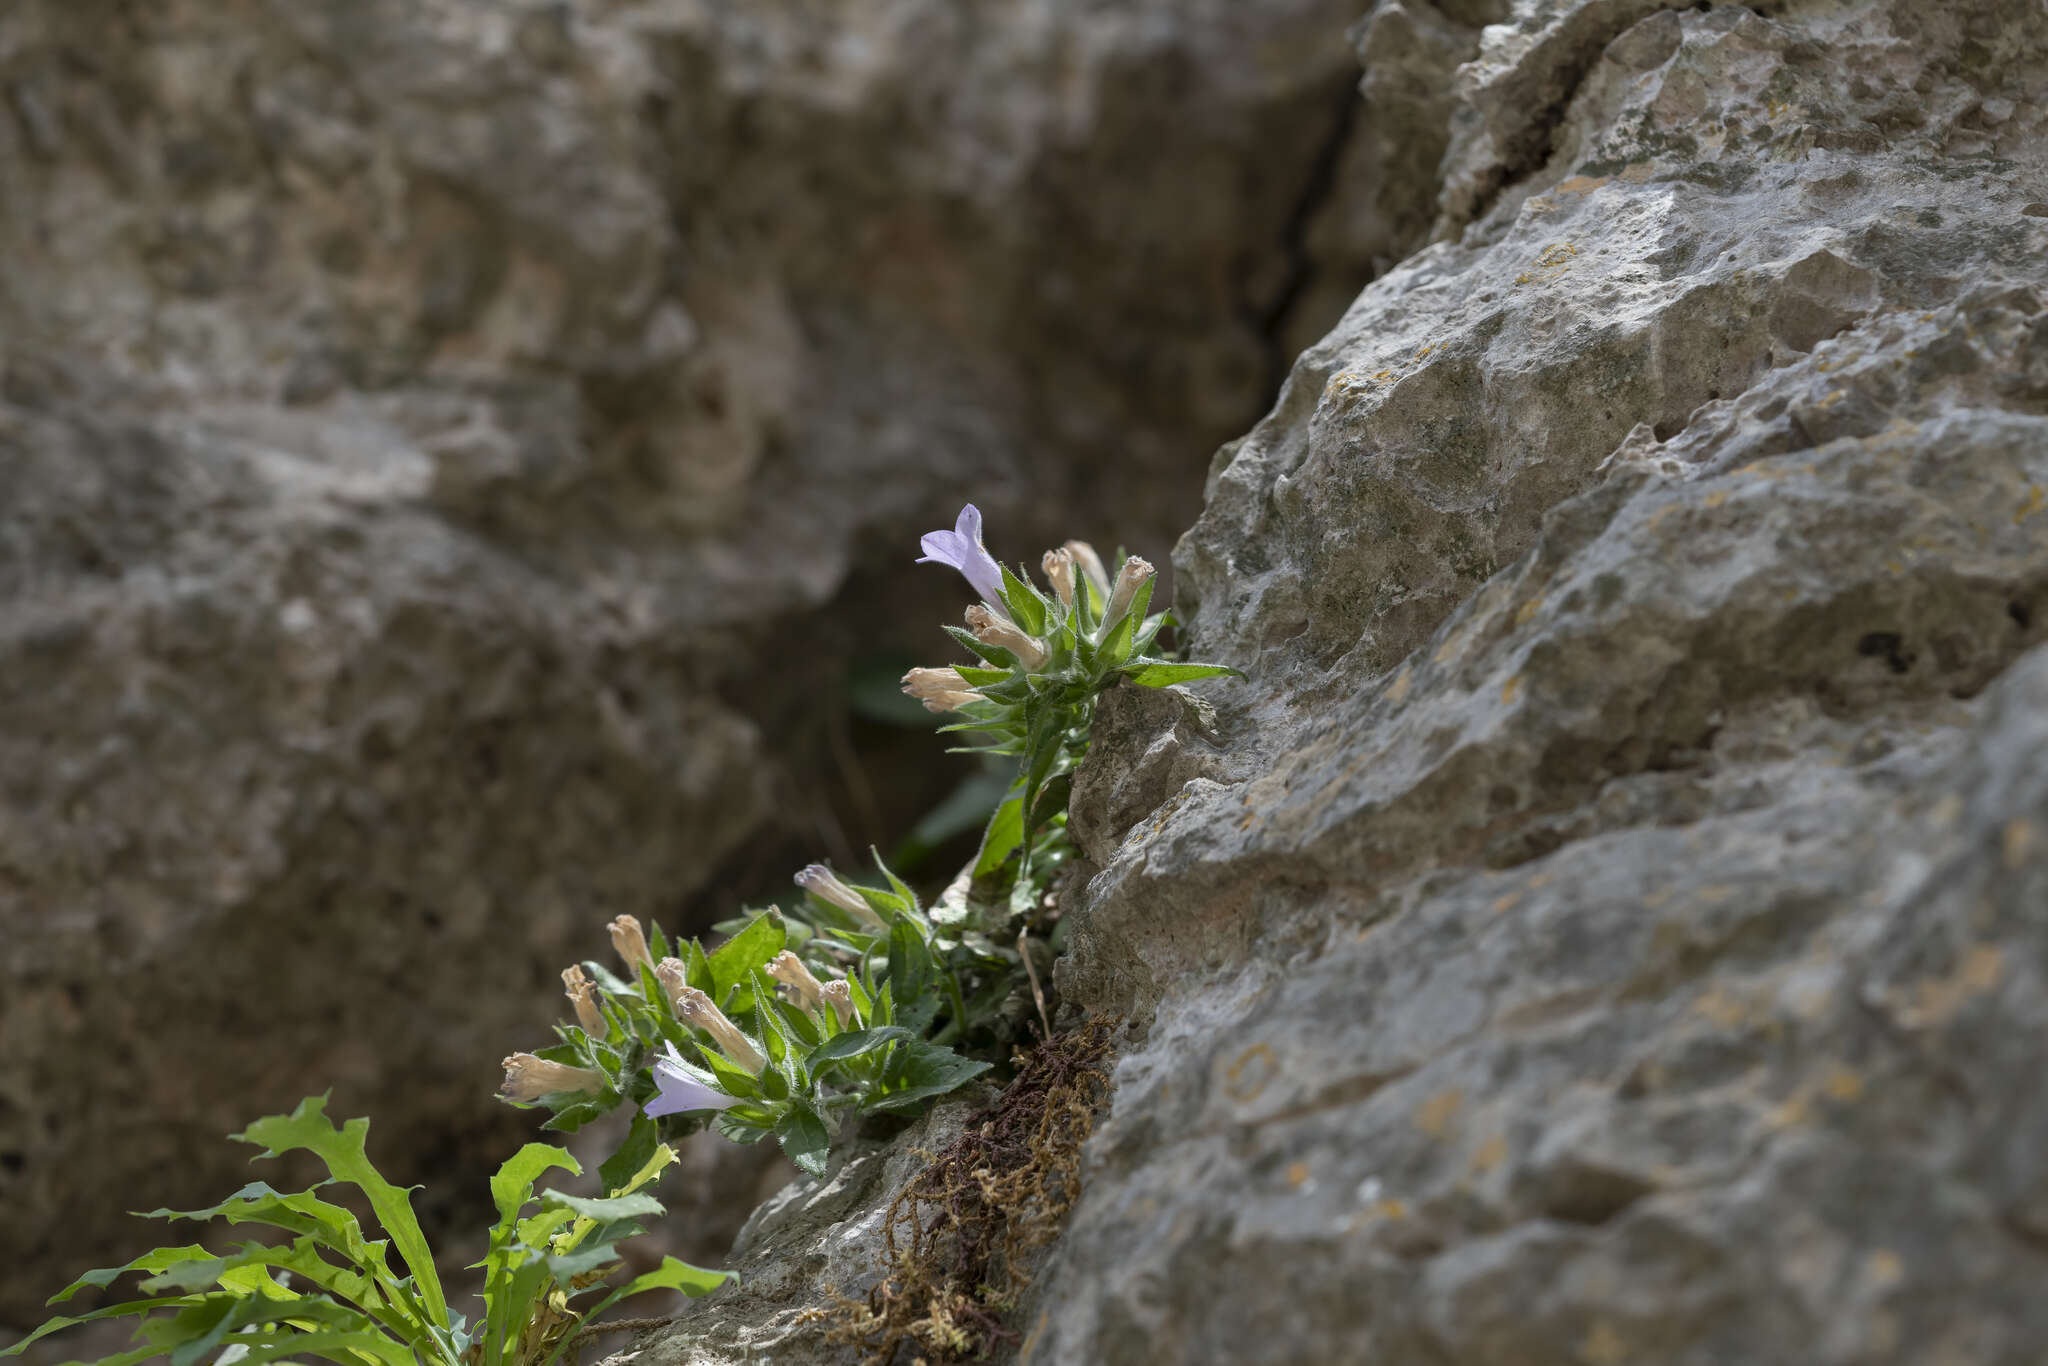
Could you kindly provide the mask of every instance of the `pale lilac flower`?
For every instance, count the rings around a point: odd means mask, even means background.
[[[666,1045],[667,1057],[655,1060],[653,1074],[659,1091],[659,1096],[643,1105],[643,1113],[650,1118],[692,1111],[721,1110],[735,1104],[734,1098],[725,1095],[691,1073],[672,1043]]]
[[[963,506],[953,531],[936,531],[922,536],[920,544],[925,553],[916,563],[936,562],[959,570],[986,604],[1007,616],[1007,609],[1002,596],[1003,576],[999,565],[983,546],[981,536],[982,515],[973,504]]]

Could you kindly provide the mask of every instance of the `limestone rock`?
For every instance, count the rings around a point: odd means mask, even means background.
[[[1071,911],[1061,996],[1141,1023],[1090,1153],[1087,1191],[1017,1316],[1023,1362],[1726,1363],[2034,1362],[2048,1333],[2048,1105],[2048,494],[2048,21],[2017,0],[1791,0],[1754,8],[1625,0],[1517,0],[1499,9],[1399,0],[1369,25],[1398,54],[1397,33],[1478,34],[1442,111],[1433,239],[1375,280],[1296,366],[1273,412],[1216,459],[1205,509],[1175,557],[1195,651],[1251,675],[1191,687],[1215,707],[1213,739],[1195,737],[1169,703],[1113,704],[1075,795],[1083,847],[1101,867]],[[646,1363],[736,1361],[715,1299],[640,1354]],[[776,1360],[843,1361],[814,1342]]]

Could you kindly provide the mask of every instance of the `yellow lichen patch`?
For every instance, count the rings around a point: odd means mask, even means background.
[[[1556,192],[1583,196],[1591,193],[1607,183],[1610,178],[1605,176],[1595,177],[1583,175],[1574,175],[1554,187]]]
[[[1869,1255],[1865,1263],[1865,1273],[1870,1282],[1879,1288],[1888,1288],[1899,1283],[1904,1277],[1903,1263],[1898,1253],[1890,1249],[1878,1249]]]
[[[1979,944],[1968,949],[1954,971],[1944,977],[1922,981],[1916,985],[1909,1024],[1919,1027],[1946,1023],[1971,1000],[1994,989],[2003,978],[2003,954],[1995,945]]]
[[[1591,1366],[1619,1366],[1628,1359],[1627,1349],[1617,1330],[1604,1318],[1595,1321],[1578,1346],[1579,1357]]]
[[[1412,684],[1412,670],[1408,667],[1404,666],[1387,690],[1386,696],[1389,701],[1397,704],[1403,701],[1407,695]]]
[[[2033,848],[2036,836],[2032,823],[2025,819],[2013,819],[2003,828],[2001,841],[2003,861],[2008,870],[2018,871],[2026,863]]]
[[[1751,1015],[1750,1004],[1721,985],[1715,984],[1693,1003],[1693,1010],[1723,1028],[1733,1028],[1745,1022]]]
[[[1407,1217],[1408,1211],[1406,1203],[1398,1199],[1391,1198],[1380,1201],[1373,1209],[1382,1219],[1399,1220]]]
[[[1497,1133],[1487,1138],[1473,1154],[1470,1164],[1472,1171],[1479,1173],[1489,1172],[1499,1165],[1507,1157],[1507,1144],[1504,1136]]]
[[[1823,410],[1832,408],[1846,397],[1846,390],[1836,389],[1817,402],[1816,406]]]
[[[1223,1073],[1223,1090],[1233,1100],[1244,1103],[1256,1100],[1280,1069],[1277,1056],[1271,1046],[1263,1042],[1251,1046],[1225,1066]]]
[[[1864,1089],[1864,1081],[1858,1073],[1844,1065],[1833,1068],[1823,1082],[1824,1091],[1833,1100],[1844,1103],[1853,1102],[1860,1097]]]
[[[1298,1189],[1308,1182],[1310,1175],[1310,1170],[1307,1163],[1300,1161],[1295,1161],[1290,1163],[1286,1169],[1285,1178],[1288,1185],[1292,1188]]]
[[[1701,501],[1703,506],[1708,509],[1717,509],[1726,503],[1730,495],[1727,490],[1716,490],[1706,494]]]
[[[2015,524],[2021,523],[2028,517],[2041,510],[2044,505],[2048,505],[2048,496],[2041,485],[2029,485],[2028,497],[2016,511],[2013,519]]]
[[[1450,1088],[1431,1096],[1417,1109],[1414,1122],[1427,1136],[1440,1140],[1450,1128],[1463,1103],[1462,1090]]]
[[[1502,895],[1493,902],[1491,908],[1495,914],[1501,914],[1513,908],[1520,900],[1520,892],[1516,892]]]
[[[1516,699],[1522,687],[1522,676],[1518,674],[1507,679],[1501,688],[1501,701],[1503,705],[1511,705]]]
[[[1528,600],[1518,608],[1514,618],[1514,623],[1517,628],[1525,626],[1535,616],[1542,606],[1544,599],[1539,595]]]
[[[1536,265],[1541,268],[1552,269],[1565,266],[1577,253],[1575,245],[1569,242],[1559,242],[1546,247],[1536,260]]]

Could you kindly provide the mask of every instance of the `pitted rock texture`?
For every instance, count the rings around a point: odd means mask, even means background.
[[[676,923],[722,865],[771,876],[899,834],[953,779],[921,752],[918,785],[879,793],[873,829],[846,828],[845,670],[856,651],[934,651],[959,593],[940,571],[910,569],[916,537],[976,498],[1009,559],[1080,534],[1159,554],[1193,512],[1204,453],[1257,417],[1290,360],[1370,274],[1428,230],[1353,208],[1330,171],[1355,156],[1354,0],[968,8],[943,0],[843,5],[592,0],[296,0],[86,5],[20,0],[0,12],[0,666],[0,1258],[52,1273],[124,1258],[146,1232],[120,1210],[208,1203],[246,1178],[227,1131],[332,1086],[335,1112],[376,1116],[375,1152],[398,1181],[427,1180],[456,1225],[485,1217],[483,1173],[532,1126],[489,1100],[500,1055],[547,1039],[563,964],[604,951],[603,922],[621,911]],[[46,1277],[0,1281],[0,1324],[35,1321]]]
[[[2048,501],[2048,14],[2015,0],[1794,0],[1752,7],[1629,0],[1517,0],[1497,11],[1399,0],[1364,28],[1386,35],[1484,25],[1443,109],[1432,240],[1374,281],[1298,364],[1272,413],[1215,460],[1205,509],[1175,556],[1195,655],[1241,666],[1251,681],[1195,684],[1213,716],[1157,698],[1113,698],[1074,800],[1078,839],[1099,870],[1071,908],[1062,999],[1137,1021],[1072,1219],[1016,1316],[1026,1363],[1573,1363],[2034,1363],[2048,1334],[2048,1104]],[[641,1355],[651,1363],[741,1361],[716,1345],[760,1310],[710,1301]],[[776,1360],[845,1360],[814,1345]]]

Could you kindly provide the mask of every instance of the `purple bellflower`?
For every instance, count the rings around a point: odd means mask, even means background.
[[[687,1070],[672,1041],[667,1044],[667,1057],[656,1061],[652,1071],[660,1094],[644,1106],[642,1111],[650,1118],[676,1113],[728,1108],[736,1101],[696,1078]]]
[[[1002,596],[1003,578],[999,565],[983,546],[981,537],[982,517],[977,507],[969,503],[962,508],[953,531],[940,530],[924,535],[920,543],[924,553],[916,563],[936,562],[959,570],[986,604],[1007,619],[1008,612]]]

